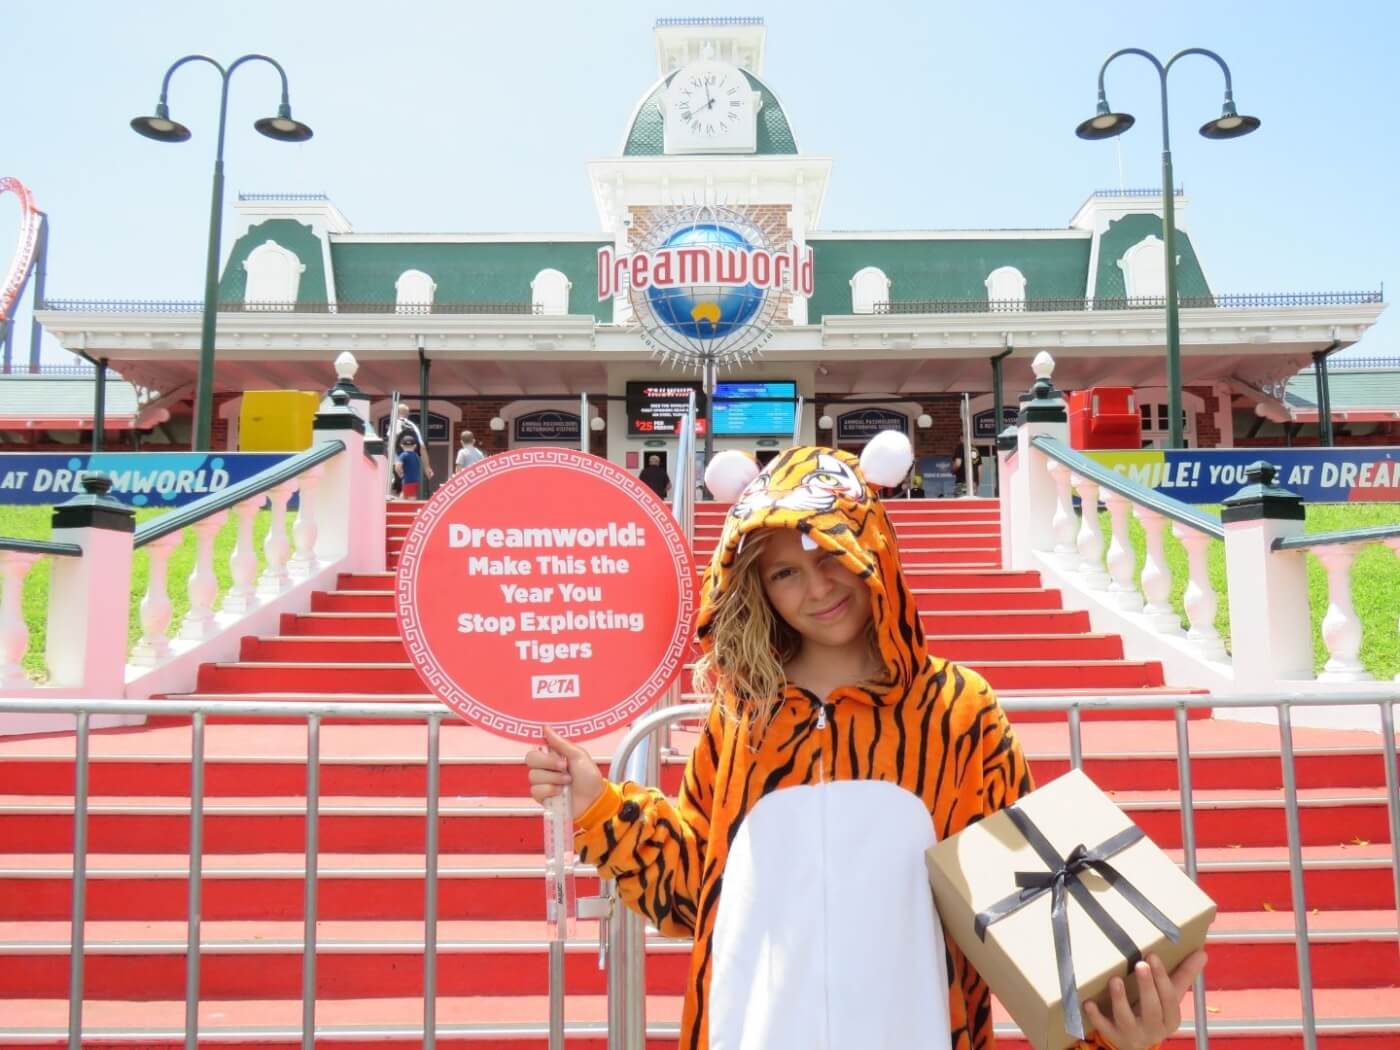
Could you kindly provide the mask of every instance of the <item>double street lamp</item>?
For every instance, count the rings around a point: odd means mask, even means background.
[[[1125,55],[1137,55],[1150,62],[1159,75],[1161,106],[1162,154],[1162,213],[1166,284],[1167,384],[1169,400],[1169,448],[1182,448],[1182,389],[1179,314],[1176,270],[1174,204],[1174,182],[1169,133],[1167,79],[1172,66],[1187,55],[1202,55],[1213,60],[1224,73],[1225,89],[1221,116],[1200,127],[1200,134],[1209,139],[1237,138],[1257,130],[1262,122],[1257,118],[1238,114],[1233,98],[1230,70],[1222,58],[1212,51],[1201,48],[1190,48],[1177,52],[1164,64],[1147,50],[1126,48],[1112,53],[1104,62],[1098,77],[1098,98],[1096,114],[1076,127],[1076,135],[1087,140],[1107,139],[1122,134],[1135,124],[1134,116],[1113,111],[1106,100],[1104,85],[1105,72],[1113,61]]]
[[[287,78],[282,66],[267,55],[245,54],[226,67],[208,56],[196,54],[182,57],[166,71],[154,115],[134,118],[129,124],[137,133],[157,141],[175,143],[187,141],[192,135],[188,128],[170,118],[167,100],[169,83],[176,70],[187,63],[202,62],[215,67],[222,79],[216,154],[214,168],[200,350],[195,403],[195,421],[192,450],[211,451],[212,413],[218,279],[223,201],[223,155],[230,79],[235,71],[247,63],[258,61],[273,65],[281,79],[281,99],[276,115],[257,120],[253,126],[262,135],[283,142],[304,142],[312,137],[312,128],[293,118],[289,102]]]

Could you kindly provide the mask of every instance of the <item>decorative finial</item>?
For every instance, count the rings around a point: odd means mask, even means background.
[[[329,397],[337,408],[344,409],[349,405],[350,399],[350,395],[343,389],[336,388],[331,391]]]
[[[112,489],[112,478],[108,475],[96,472],[86,472],[82,475],[81,482],[84,491],[90,494],[104,496]]]
[[[1260,460],[1247,465],[1245,473],[1247,481],[1252,484],[1260,484],[1268,488],[1273,485],[1278,474],[1278,470],[1276,466],[1266,461]]]
[[[338,379],[344,381],[353,381],[358,369],[358,363],[355,357],[348,351],[344,351],[336,357],[334,365]]]
[[[1037,379],[1051,379],[1055,368],[1055,360],[1047,351],[1041,350],[1032,361],[1032,370]]]

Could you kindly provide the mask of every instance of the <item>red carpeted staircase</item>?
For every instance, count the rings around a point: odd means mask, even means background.
[[[321,739],[322,794],[317,1017],[323,1040],[339,1047],[416,1045],[421,1016],[425,734],[421,726],[327,722]],[[208,1045],[293,1046],[299,1044],[306,732],[299,722],[223,720],[208,727],[200,1032]],[[142,728],[92,734],[85,1026],[88,1045],[173,1046],[182,1042],[190,731],[179,719],[161,718]],[[525,796],[521,748],[455,722],[442,735],[439,1043],[482,1050],[543,1050],[547,1015],[539,811]],[[1277,732],[1269,727],[1202,719],[1190,724],[1202,885],[1220,903],[1208,974],[1211,1045],[1249,1050],[1302,1047]],[[1315,998],[1325,1046],[1369,1050],[1400,1045],[1400,980],[1382,762],[1372,733],[1304,730],[1296,734]],[[892,509],[934,651],[980,669],[1003,694],[1166,692],[1159,665],[1125,660],[1118,637],[1091,633],[1085,614],[1065,611],[1035,573],[1000,571],[995,505],[984,501],[919,501]],[[67,1026],[73,740],[55,736],[0,739],[0,1047],[62,1044]],[[239,662],[203,667],[193,696],[423,701],[427,696],[404,656],[392,610],[392,575],[342,576],[336,591],[315,596],[310,612],[285,617],[277,637],[246,638]],[[1086,769],[1165,848],[1180,850],[1174,726],[1169,719],[1133,716],[1084,725]],[[568,955],[570,1047],[602,1050],[605,1001],[593,927],[583,923]],[[674,1048],[663,1029],[677,1020],[688,946],[654,938],[648,960],[649,1020],[662,1029],[648,1046]],[[1050,779],[1070,767],[1064,720],[1015,718],[1038,780]],[[697,516],[697,551],[712,549],[723,512],[703,506]],[[393,504],[389,542],[391,563],[417,505]],[[683,758],[664,767],[664,786],[676,790]],[[590,745],[604,759],[618,740],[615,735]],[[580,877],[579,893],[592,892],[596,880]]]

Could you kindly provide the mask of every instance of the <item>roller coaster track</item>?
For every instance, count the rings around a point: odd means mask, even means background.
[[[21,226],[15,254],[0,286],[0,325],[9,320],[25,286],[26,280],[34,263],[39,240],[42,217],[28,188],[15,177],[0,177],[0,194],[11,191],[17,195],[21,208]]]

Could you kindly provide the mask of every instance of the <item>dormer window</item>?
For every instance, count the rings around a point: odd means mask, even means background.
[[[1126,251],[1117,264],[1123,273],[1126,297],[1138,299],[1160,299],[1166,297],[1165,246],[1163,240],[1151,234]]]
[[[272,309],[292,309],[297,301],[301,274],[307,269],[295,253],[272,240],[268,240],[251,251],[243,264],[246,276],[245,303]]]
[[[409,270],[400,275],[396,282],[396,306],[400,312],[426,312],[433,304],[437,285],[428,274],[418,270]]]
[[[888,302],[891,282],[882,270],[873,266],[863,268],[854,275],[849,282],[852,296],[852,312],[856,314],[869,314],[875,312],[877,303]]]
[[[985,280],[988,302],[997,304],[1000,309],[1017,310],[1024,310],[1026,281],[1025,277],[1017,268],[1010,266],[1002,266],[991,272]]]
[[[531,283],[531,300],[536,312],[546,315],[565,315],[569,313],[569,296],[572,285],[565,274],[555,269],[546,269],[539,272]]]

